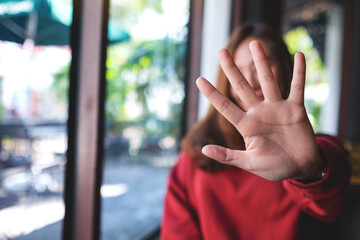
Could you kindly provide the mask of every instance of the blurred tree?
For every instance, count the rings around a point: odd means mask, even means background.
[[[151,9],[158,13],[163,13],[162,0],[138,0],[134,1],[120,0],[110,0],[110,14],[111,18],[117,21],[125,27],[125,29],[131,29],[134,24],[138,21],[140,15],[147,9]]]
[[[114,46],[109,48],[107,63],[107,96],[106,109],[107,119],[112,122],[112,130],[119,133],[130,124],[139,123],[143,123],[147,133],[151,135],[169,135],[176,136],[178,133],[181,110],[181,105],[184,93],[183,84],[184,72],[184,59],[186,47],[185,42],[178,42],[167,38],[162,40],[151,41],[131,42]],[[131,114],[136,110],[131,102],[132,101],[137,104],[137,114]],[[167,109],[172,109],[166,114],[161,114],[161,110]],[[151,122],[161,126],[155,127],[151,127],[155,124],[145,124]],[[160,99],[163,95],[168,99]]]
[[[108,135],[115,137],[123,134],[124,129],[135,126],[143,132],[142,138],[154,138],[161,139],[167,137],[178,139],[180,134],[180,117],[184,95],[183,81],[185,72],[184,65],[186,50],[186,30],[175,39],[167,36],[161,39],[153,40],[133,38],[129,41],[111,45],[108,48],[106,65],[107,69],[106,76],[107,83],[106,102],[106,115]],[[130,33],[135,28],[139,18],[146,10],[152,10],[159,14],[163,13],[162,0],[143,0],[135,1],[111,0],[110,15],[113,21],[117,21]],[[67,101],[68,78],[69,66],[66,66],[60,73],[56,74],[53,88],[59,100]]]

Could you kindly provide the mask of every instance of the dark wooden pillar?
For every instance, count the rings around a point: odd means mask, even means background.
[[[340,224],[341,230],[341,239],[347,239],[351,240],[360,239],[360,231],[358,227],[360,223],[360,93],[360,29],[360,1],[352,0],[343,0],[345,8],[343,59],[342,67],[343,71],[342,76],[342,81],[338,135],[344,141],[349,152],[352,165],[352,185],[344,201]]]
[[[186,96],[183,109],[183,113],[182,126],[182,130],[181,134],[182,136],[197,122],[198,118],[198,106],[199,92],[197,87],[195,83],[196,79],[200,76],[201,56],[202,33],[203,23],[203,18],[204,0],[190,0],[190,10],[189,29],[187,55],[186,62],[187,72],[185,78],[185,88]]]
[[[107,42],[107,29],[109,0],[75,0],[71,38],[72,58],[70,77],[68,132],[68,144],[65,189],[65,214],[63,230],[63,240],[98,240],[100,233],[100,190],[102,174],[104,121],[105,79],[105,66]]]
[[[339,136],[346,141],[356,142],[360,142],[360,93],[359,95],[360,86],[360,17],[359,13],[360,9],[360,2],[353,0],[347,0],[346,3],[344,31],[345,35],[344,43],[343,62],[342,87],[341,92],[340,114],[339,129]]]
[[[343,56],[343,64],[342,83],[340,107],[339,126],[338,130],[339,136],[346,144],[347,147],[350,152],[353,169],[353,181],[360,185],[360,93],[359,95],[360,87],[360,15],[358,14],[360,11],[360,1],[350,0],[345,0],[345,7],[344,39]]]

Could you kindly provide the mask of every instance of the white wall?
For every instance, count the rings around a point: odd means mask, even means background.
[[[328,98],[323,107],[322,114],[321,123],[321,127],[320,132],[330,134],[337,135],[338,129],[340,97],[341,91],[341,80],[342,58],[343,34],[343,26],[344,12],[343,7],[334,3],[333,2],[332,6],[328,24],[327,28],[325,51],[325,63],[327,71],[327,75],[329,84],[329,94]]]
[[[203,29],[201,64],[200,75],[208,80],[212,83],[215,84],[218,69],[219,63],[218,65],[217,54],[220,49],[225,47],[227,43],[230,29],[231,5],[231,0],[205,0],[204,3],[204,14]],[[203,118],[206,114],[209,106],[208,100],[200,93],[199,98],[199,104],[198,117],[199,119]]]

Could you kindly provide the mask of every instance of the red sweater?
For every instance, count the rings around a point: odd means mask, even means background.
[[[346,153],[333,137],[326,136],[318,136],[317,141],[328,163],[327,175],[319,181],[308,184],[304,184],[292,179],[281,181],[269,181],[238,168],[232,168],[214,173],[205,172],[193,164],[192,158],[181,152],[177,163],[170,172],[161,229],[161,240],[212,239],[254,239],[258,240],[277,239],[281,240],[292,239],[316,239],[324,237],[319,231],[321,227],[317,224],[329,223],[335,221],[339,214],[343,197],[350,178],[349,169],[349,164],[346,157]]]

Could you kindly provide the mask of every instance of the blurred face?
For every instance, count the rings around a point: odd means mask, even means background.
[[[276,80],[278,82],[281,93],[285,92],[284,91],[283,82],[283,78],[281,72],[280,64],[273,54],[272,55],[270,49],[264,41],[251,37],[244,39],[238,47],[234,55],[234,61],[237,66],[245,78],[254,90],[256,94],[260,100],[264,100],[263,94],[261,88],[259,81],[258,76],[252,57],[249,47],[249,43],[254,40],[260,40],[263,46],[265,52],[267,56],[269,64]],[[243,110],[248,111],[244,105],[233,89],[234,88],[230,87],[230,95],[234,98],[236,102]]]

